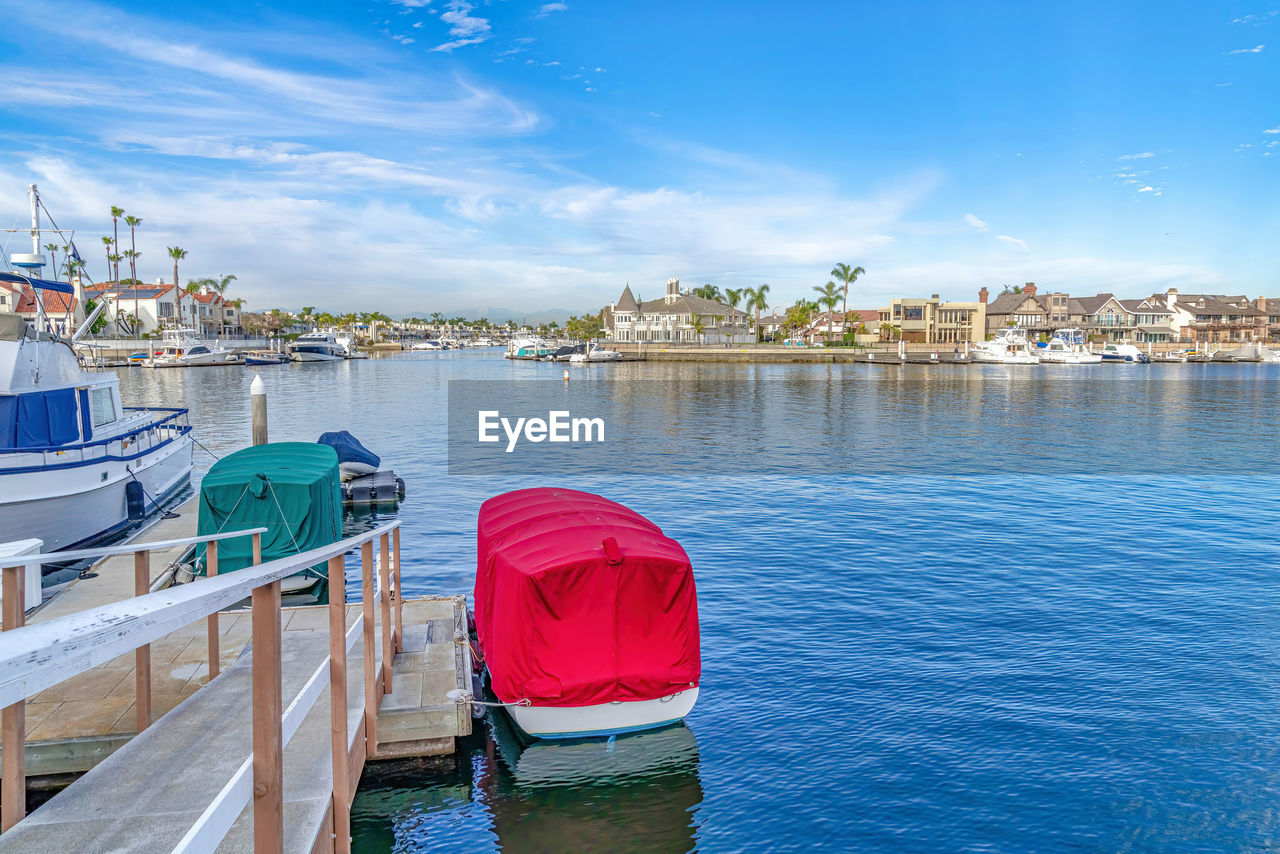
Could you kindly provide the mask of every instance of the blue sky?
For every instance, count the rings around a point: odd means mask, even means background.
[[[317,305],[333,310],[442,311],[480,305],[594,311],[630,283],[641,297],[658,295],[667,276],[736,288],[768,281],[777,304],[811,292],[838,260],[867,268],[850,304],[873,308],[894,294],[972,298],[978,287],[1035,281],[1048,288],[1138,296],[1165,289],[1279,295],[1280,241],[1280,3],[807,3],[619,3],[432,0],[219,4],[0,2],[0,220],[22,219],[26,184],[37,182],[62,226],[73,226],[96,279],[112,203],[142,217],[140,277],[171,275],[165,245],[188,248],[183,278],[234,272],[251,307]]]

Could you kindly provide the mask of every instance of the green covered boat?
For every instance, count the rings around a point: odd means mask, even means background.
[[[342,507],[338,456],[332,447],[315,443],[285,442],[248,447],[216,461],[201,482],[197,533],[201,535],[259,527],[269,529],[262,536],[262,559],[264,563],[336,542],[342,538]],[[252,538],[242,537],[219,542],[218,569],[220,574],[252,565]],[[307,570],[304,578],[285,579],[284,589],[296,591],[313,585],[327,576],[324,563]],[[202,544],[197,552],[198,567],[205,569],[205,548]]]

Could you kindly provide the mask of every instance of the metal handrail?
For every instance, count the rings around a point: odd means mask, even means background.
[[[101,439],[66,444],[2,449],[0,454],[44,454],[54,452],[65,452],[109,445],[114,442],[124,441],[147,432],[171,424],[189,411],[184,408],[163,407],[165,408],[125,407],[126,411],[169,411],[166,416],[125,432]],[[185,428],[188,432],[192,429],[190,425],[176,424],[179,429]]]
[[[87,559],[134,553],[141,551],[154,551],[186,545],[192,545],[266,532],[270,529],[263,527],[193,537],[145,543],[130,543],[121,545],[88,549],[0,557],[0,569],[36,564],[73,562]]]

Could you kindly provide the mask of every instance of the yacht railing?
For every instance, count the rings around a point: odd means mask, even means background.
[[[162,407],[124,407],[126,413],[168,413],[162,417],[121,433],[99,439],[62,445],[4,449],[0,451],[0,458],[22,456],[39,457],[39,461],[24,465],[0,465],[0,470],[7,474],[23,473],[78,466],[101,461],[130,461],[150,453],[191,432],[192,427],[184,421],[188,411],[184,408]]]
[[[173,851],[214,853],[242,811],[252,803],[255,853],[283,851],[283,749],[325,689],[329,689],[331,712],[332,831],[335,851],[350,852],[350,806],[359,770],[377,747],[377,714],[383,695],[392,691],[392,658],[403,646],[399,521],[393,521],[336,543],[261,564],[261,528],[189,539],[88,550],[98,555],[134,552],[136,597],[24,627],[22,567],[43,560],[64,560],[69,553],[2,558],[4,643],[0,645],[0,704],[3,708],[3,764],[0,786],[0,832],[6,831],[25,816],[25,698],[135,649],[137,656],[139,730],[150,724],[150,644],[204,617],[209,620],[210,682],[217,676],[219,612],[249,597],[251,602],[252,682],[252,751]],[[281,580],[318,563],[327,563],[329,588],[329,654],[286,708],[282,696]],[[150,550],[198,542],[208,542],[209,570],[205,579],[148,593]],[[362,720],[354,733],[348,733],[347,654],[359,636],[363,642],[364,706]],[[253,535],[253,566],[217,575],[217,540]],[[361,554],[362,612],[351,628],[346,628],[346,553],[358,548]],[[380,606],[382,663],[376,663],[375,604]],[[375,542],[381,553],[375,567]]]

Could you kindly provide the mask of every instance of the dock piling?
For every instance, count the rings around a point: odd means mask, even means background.
[[[252,444],[256,446],[268,443],[268,426],[267,403],[265,385],[259,375],[255,375],[251,385]]]

